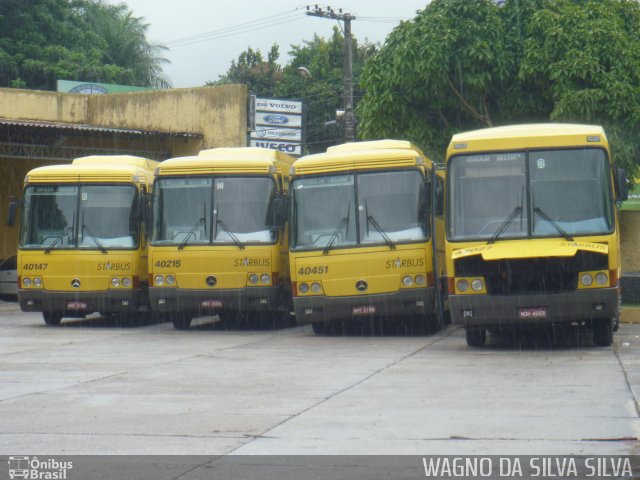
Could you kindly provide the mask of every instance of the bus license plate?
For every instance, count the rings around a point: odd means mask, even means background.
[[[220,300],[204,300],[201,302],[201,306],[207,308],[218,308],[222,307],[222,301]]]
[[[67,309],[72,310],[82,310],[87,308],[87,304],[84,302],[68,302],[67,305]]]
[[[530,319],[547,318],[547,309],[543,307],[535,307],[531,308],[519,308],[519,319]]]
[[[374,306],[361,306],[357,307],[353,307],[352,312],[353,315],[363,315],[374,314],[376,310]]]

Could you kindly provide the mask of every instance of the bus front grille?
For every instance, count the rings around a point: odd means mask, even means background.
[[[457,277],[484,277],[488,293],[492,295],[513,295],[559,293],[577,290],[578,276],[580,271],[608,270],[608,260],[607,255],[592,252],[578,251],[574,257],[556,257],[513,259],[503,259],[486,261],[479,255],[456,260],[455,265],[455,273]]]

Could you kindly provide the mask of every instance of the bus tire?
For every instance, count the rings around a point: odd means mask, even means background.
[[[467,346],[472,347],[480,347],[484,345],[486,341],[486,328],[477,328],[467,327],[465,330]]]
[[[326,324],[323,322],[313,322],[312,324],[312,328],[315,334],[318,335],[325,335],[326,333]]]
[[[174,326],[175,329],[180,330],[188,330],[190,327],[192,319],[188,316],[184,314],[177,314],[176,316],[172,318],[172,322]]]
[[[606,347],[611,345],[613,340],[614,323],[614,319],[595,319],[592,324],[593,332],[593,339],[594,343],[598,346]]]
[[[43,311],[42,314],[45,323],[50,326],[56,326],[60,324],[63,316],[64,315],[60,312]]]

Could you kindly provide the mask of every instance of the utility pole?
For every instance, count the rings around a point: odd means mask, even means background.
[[[330,7],[324,9],[316,4],[312,10],[310,6],[307,6],[307,15],[336,20],[340,20],[344,22],[344,26],[343,30],[345,39],[343,73],[344,89],[343,100],[344,116],[345,142],[351,142],[355,141],[355,118],[353,110],[353,103],[352,45],[351,22],[357,18],[349,13],[343,13],[341,8],[337,12]]]

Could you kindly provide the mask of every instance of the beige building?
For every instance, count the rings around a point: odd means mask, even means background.
[[[194,154],[203,149],[246,145],[248,92],[245,85],[226,85],[228,86],[147,91],[121,94],[89,95],[0,88],[0,199],[0,258],[6,258],[16,252],[19,229],[6,226],[6,210],[11,195],[21,198],[24,175],[35,167],[59,163],[70,163],[74,158],[96,154],[130,154],[158,160],[179,156]]]

